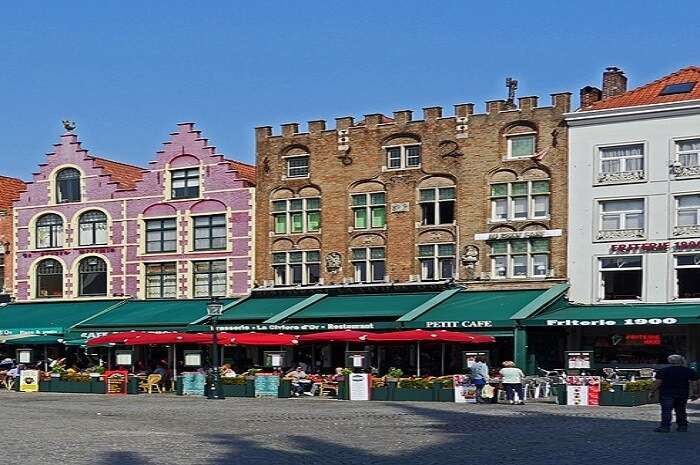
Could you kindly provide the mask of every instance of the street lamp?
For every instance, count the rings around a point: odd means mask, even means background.
[[[211,383],[208,392],[208,399],[224,399],[223,391],[220,385],[220,372],[219,361],[218,342],[217,325],[218,317],[222,315],[224,306],[217,298],[213,298],[207,305],[207,314],[210,318],[210,322],[212,334],[212,352]]]

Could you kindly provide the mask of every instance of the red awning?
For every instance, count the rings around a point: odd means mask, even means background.
[[[330,331],[303,335],[299,337],[300,342],[361,342],[365,341],[370,333],[352,330],[340,330],[338,331]]]
[[[137,345],[162,344],[184,343],[197,344],[208,344],[212,342],[212,335],[203,333],[180,333],[176,332],[164,333],[157,333],[132,331],[112,334],[91,339],[87,341],[87,345],[92,346],[97,345],[114,344]]]
[[[431,331],[427,330],[415,329],[416,330],[399,331],[395,332],[371,334],[367,337],[367,342],[413,342],[426,341],[443,342],[466,343],[490,343],[495,341],[494,337],[468,333],[454,332],[443,330]]]
[[[131,331],[129,332],[123,332],[111,334],[106,335],[93,338],[87,340],[86,344],[89,346],[99,345],[114,344],[123,344],[126,339],[144,335],[149,333],[140,331]]]
[[[297,336],[281,333],[275,334],[267,333],[248,332],[250,333],[232,334],[220,335],[219,341],[223,344],[227,344],[251,346],[292,346],[298,344],[299,341]]]

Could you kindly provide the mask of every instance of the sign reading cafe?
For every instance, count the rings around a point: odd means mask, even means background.
[[[493,327],[493,321],[489,320],[467,320],[463,321],[429,321],[425,323],[425,328],[482,328]]]

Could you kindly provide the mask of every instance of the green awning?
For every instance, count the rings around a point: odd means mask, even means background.
[[[408,321],[404,321],[405,327],[416,328],[453,329],[471,329],[501,327],[513,327],[516,323],[511,317],[548,290],[510,290],[488,291],[464,291],[458,292],[429,310]]]
[[[173,330],[182,329],[188,325],[206,317],[206,306],[209,301],[204,299],[191,299],[187,300],[150,300],[128,301],[107,311],[85,320],[71,329],[71,333],[80,332],[138,330]],[[221,302],[226,305],[232,302],[231,300],[222,300]]]
[[[605,305],[585,305],[571,304],[562,298],[545,311],[522,322],[526,326],[566,327],[583,326],[594,326],[661,327],[680,324],[700,324],[700,304],[633,304]]]
[[[354,294],[331,296],[325,298],[292,315],[289,321],[303,320],[308,321],[325,321],[331,319],[341,319],[357,321],[369,321],[379,319],[388,319],[393,320],[409,312],[439,294],[438,292],[418,292],[415,293]]]
[[[0,306],[0,336],[5,335],[30,334],[39,336],[50,335],[61,336],[72,326],[82,321],[108,309],[119,305],[123,301],[92,301],[72,302],[64,301],[58,302],[14,303]]]
[[[239,322],[248,322],[257,321],[261,322],[300,303],[308,298],[308,296],[294,296],[292,297],[263,297],[259,298],[251,297],[232,304],[225,308],[223,315],[219,318],[219,322],[225,324]]]
[[[28,337],[8,340],[4,341],[5,344],[14,345],[47,345],[58,344],[62,343],[63,339],[57,336],[30,336]],[[3,343],[2,337],[0,335],[0,343]]]

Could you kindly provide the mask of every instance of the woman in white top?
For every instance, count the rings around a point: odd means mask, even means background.
[[[506,397],[509,404],[515,404],[514,395],[516,392],[518,396],[518,404],[524,405],[523,382],[524,374],[519,368],[515,367],[514,362],[510,361],[503,362],[503,368],[499,371],[502,378],[501,382],[506,391]]]

